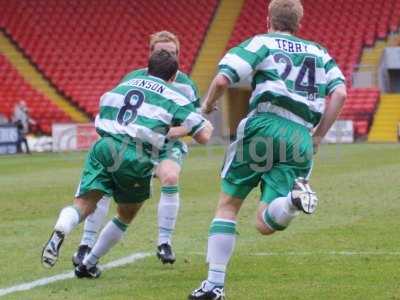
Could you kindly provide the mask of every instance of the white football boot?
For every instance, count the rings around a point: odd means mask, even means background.
[[[50,238],[43,248],[42,252],[41,261],[43,266],[47,268],[50,268],[54,266],[58,259],[59,255],[59,251],[64,239],[64,235],[62,232],[58,231],[54,231],[50,237]]]
[[[299,177],[295,181],[291,195],[292,202],[294,206],[295,206],[300,210],[307,214],[313,214],[315,211],[318,203],[318,199],[315,192],[312,191],[310,186],[308,182],[305,178]]]

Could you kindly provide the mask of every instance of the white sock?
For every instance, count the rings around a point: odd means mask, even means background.
[[[80,222],[80,212],[78,208],[74,206],[69,206],[62,209],[59,216],[54,228],[54,230],[59,231],[61,231],[64,235],[68,235]]]
[[[92,266],[97,264],[98,260],[103,256],[114,246],[120,241],[122,237],[128,226],[129,225],[122,223],[116,216],[110,221],[108,222],[101,232],[98,239],[90,253],[86,256],[83,262],[88,268],[92,267]]]
[[[160,201],[158,207],[158,222],[159,230],[158,245],[166,243],[171,244],[171,238],[174,231],[178,212],[180,204],[178,188],[177,186],[163,186],[161,190],[161,194]]]
[[[110,205],[111,197],[103,196],[101,200],[97,204],[96,210],[91,214],[87,217],[84,223],[84,229],[80,245],[87,245],[92,249],[96,241],[97,236],[100,230],[104,223],[104,221],[108,213]]]
[[[271,204],[267,207],[263,214],[265,224],[273,230],[284,230],[295,217],[300,213],[296,207],[292,203],[290,194],[286,197],[280,197],[273,200]]]
[[[236,222],[231,220],[216,218],[212,221],[210,226],[208,242],[207,260],[209,264],[209,271],[206,285],[206,289],[211,289],[216,286],[224,286],[226,269],[234,250],[236,239]]]

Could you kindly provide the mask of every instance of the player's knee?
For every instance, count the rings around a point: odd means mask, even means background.
[[[230,196],[224,193],[221,193],[221,195],[217,208],[216,213],[216,217],[235,221],[237,218],[238,213],[243,202],[243,200],[235,197]]]
[[[121,221],[126,224],[130,224],[137,214],[141,207],[143,203],[140,203],[136,204],[119,204],[117,207],[118,216]]]
[[[118,216],[121,221],[126,224],[130,224],[134,218],[136,214],[136,213],[133,212],[128,210],[119,210],[118,212]]]
[[[180,167],[179,164],[174,161],[170,160],[163,160],[158,167],[156,171],[156,173],[159,178],[162,185],[165,186],[177,185],[179,180]]]
[[[96,208],[95,206],[83,206],[85,207],[80,207],[81,214],[83,219],[85,219],[90,215],[95,212]]]
[[[216,211],[215,217],[218,218],[229,220],[236,221],[237,217],[237,213],[233,210],[232,209],[226,210],[219,208]]]
[[[256,225],[256,227],[259,233],[263,235],[270,235],[276,232],[272,229],[266,225],[264,221],[258,219]]]
[[[79,209],[82,219],[84,219],[95,211],[96,207],[96,203],[91,202],[84,200],[81,198],[76,198],[74,202],[75,207],[76,207]]]
[[[102,192],[95,190],[91,190],[83,195],[75,198],[74,203],[74,204],[80,211],[82,218],[85,219],[86,217],[94,212],[97,206],[98,201],[102,198],[104,194]]]
[[[160,180],[163,186],[167,185],[168,186],[177,185],[179,180],[179,176],[178,173],[174,172],[166,172],[161,175],[163,176],[160,176]]]

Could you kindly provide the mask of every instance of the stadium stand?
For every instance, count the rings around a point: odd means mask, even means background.
[[[354,128],[356,136],[364,136],[368,133],[379,99],[379,93],[377,89],[351,88],[352,73],[356,70],[364,46],[373,46],[376,40],[386,38],[389,32],[398,30],[400,23],[400,1],[392,0],[381,1],[369,0],[356,0],[352,1],[342,0],[304,0],[305,16],[299,35],[304,38],[313,40],[328,48],[331,54],[336,60],[347,79],[347,85],[349,89],[349,97],[339,118],[354,121]],[[265,32],[265,25],[267,6],[264,0],[247,0],[245,3],[230,40],[229,47],[234,46],[252,35]]]
[[[379,99],[379,90],[372,88],[364,88],[362,89],[350,89],[348,93],[348,99],[341,113],[340,117],[341,119],[352,120],[354,125],[355,135],[359,137],[367,135],[375,112],[376,111]]]
[[[32,131],[35,132],[39,131],[49,134],[51,131],[51,125],[54,121],[61,122],[69,122],[70,118],[62,111],[57,107],[48,99],[31,87],[7,60],[4,55],[0,54],[0,79],[1,83],[0,94],[0,112],[4,113],[10,119],[13,113],[15,104],[20,100],[25,100],[30,111],[30,116],[38,122],[37,126],[33,126]]]
[[[81,1],[77,0],[44,0],[16,1],[0,0],[1,19],[0,26],[50,82],[76,105],[92,117],[97,113],[99,96],[118,81],[126,72],[145,65],[148,52],[147,46],[149,34],[159,30],[166,29],[177,33],[182,42],[181,67],[185,72],[190,72],[218,4],[218,0],[134,1],[100,0]],[[367,134],[376,108],[379,101],[379,91],[374,89],[356,89],[351,87],[351,78],[359,61],[363,47],[373,45],[377,39],[385,38],[389,32],[398,30],[400,23],[400,1],[392,0],[381,1],[369,0],[304,0],[306,17],[300,32],[301,37],[313,39],[327,47],[345,74],[349,91],[349,97],[340,118],[353,120],[356,136],[363,136]],[[265,33],[266,7],[265,0],[246,0],[229,42],[230,47],[257,33]],[[26,86],[18,96],[31,95],[31,112],[41,120],[37,129],[48,133],[51,120],[63,121],[68,118],[46,99],[36,109],[36,100],[45,98],[35,91],[18,75],[19,85]],[[9,114],[17,96],[8,96],[10,85],[1,85],[0,90],[2,97],[0,109]],[[14,75],[5,75],[6,82],[11,82]],[[153,13],[154,9],[164,11],[162,15]],[[58,112],[50,114],[39,107]],[[2,57],[1,63],[13,68]],[[16,74],[15,70],[9,74]]]
[[[182,43],[181,66],[182,71],[190,72],[196,56],[218,3],[218,0],[188,0],[166,1],[161,0],[141,1],[92,0],[88,1],[72,0],[49,1],[45,0],[21,1],[0,0],[0,9],[2,13],[0,25],[52,84],[61,92],[92,117],[97,113],[99,96],[118,81],[124,74],[133,69],[145,66],[148,53],[148,35],[160,30],[170,30],[178,35]]]

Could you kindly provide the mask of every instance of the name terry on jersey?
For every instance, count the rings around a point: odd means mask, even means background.
[[[290,40],[280,39],[276,38],[275,40],[277,43],[279,48],[284,51],[291,53],[308,52],[307,47],[307,45],[300,43],[289,41]]]
[[[131,79],[131,80],[124,82],[120,85],[125,85],[143,88],[160,94],[163,94],[166,88],[165,86],[159,83],[153,81],[142,79]]]

